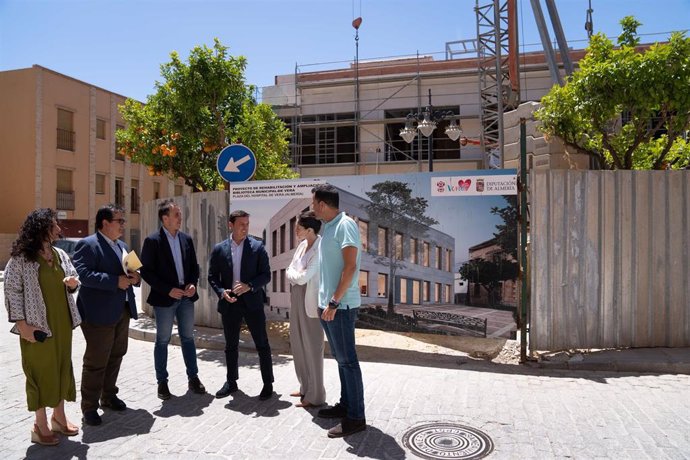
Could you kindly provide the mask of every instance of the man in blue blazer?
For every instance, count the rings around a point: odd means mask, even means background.
[[[262,378],[264,384],[259,396],[261,400],[270,399],[273,393],[273,376],[271,351],[266,330],[266,320],[264,309],[263,287],[270,282],[271,274],[268,255],[262,242],[249,236],[249,214],[241,209],[230,213],[228,227],[231,233],[231,237],[215,246],[210,256],[208,280],[211,287],[219,297],[218,311],[221,315],[226,343],[225,349],[227,372],[226,382],[216,394],[217,398],[225,397],[238,390],[238,348],[241,325],[243,318],[251,334],[258,353]]]
[[[154,348],[154,360],[159,399],[166,400],[172,396],[168,387],[168,373],[167,369],[168,347],[172,333],[174,319],[177,318],[178,332],[180,337],[183,359],[185,363],[189,389],[198,394],[206,394],[205,386],[199,381],[196,351],[194,339],[194,302],[199,298],[196,288],[199,277],[199,269],[192,237],[180,231],[182,216],[180,207],[171,199],[165,199],[158,206],[158,216],[162,226],[158,231],[153,233],[144,240],[141,257],[142,264],[141,275],[151,288],[147,301],[154,308],[156,325],[156,338]]]
[[[122,261],[123,254],[129,249],[119,238],[123,235],[125,221],[123,208],[109,203],[98,210],[96,216],[96,232],[77,243],[74,256],[74,265],[78,273],[81,284],[77,300],[77,305],[82,318],[81,328],[86,341],[86,349],[84,354],[81,387],[83,421],[89,425],[100,425],[102,420],[97,410],[99,406],[118,411],[126,410],[126,404],[117,397],[118,389],[116,384],[122,359],[127,352],[129,323],[130,318],[137,318],[136,300],[132,286],[140,283],[140,275],[135,272],[125,272]]]

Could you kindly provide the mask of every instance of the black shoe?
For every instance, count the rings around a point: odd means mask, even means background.
[[[338,438],[343,437],[362,431],[366,429],[366,419],[359,420],[351,419],[346,417],[342,419],[341,423],[332,428],[328,432],[328,438]]]
[[[347,416],[347,411],[345,407],[339,403],[329,408],[322,409],[318,411],[317,416],[323,418],[343,418]]]
[[[223,398],[228,396],[232,393],[238,391],[238,387],[236,381],[229,381],[224,384],[222,388],[216,392],[215,397],[218,398]]]
[[[84,411],[82,420],[86,424],[90,426],[97,426],[102,424],[102,417],[98,414],[97,410]]]
[[[171,394],[169,390],[167,382],[163,382],[158,384],[158,388],[157,395],[161,400],[166,400],[170,399],[172,395]]]
[[[194,377],[190,379],[189,378],[188,386],[190,390],[197,394],[206,394],[206,390],[205,387],[200,381],[198,377]]]
[[[115,411],[124,411],[127,407],[125,403],[120,399],[116,396],[111,396],[110,398],[106,399],[100,401],[100,406],[103,408],[108,408]]]
[[[273,393],[273,387],[271,383],[265,383],[259,395],[259,399],[262,400],[267,400],[271,398]]]

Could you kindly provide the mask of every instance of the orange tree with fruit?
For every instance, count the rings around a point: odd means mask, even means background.
[[[257,160],[257,169],[254,179],[276,179],[297,177],[291,168],[288,147],[289,131],[268,105],[257,102],[253,96],[254,87],[245,83],[246,57],[228,55],[227,48],[216,38],[213,48],[198,46],[192,49],[187,62],[183,62],[175,51],[171,53],[171,61],[160,66],[162,81],[155,83],[155,93],[148,96],[145,104],[128,98],[119,108],[127,127],[116,133],[120,153],[136,163],[147,165],[149,174],[183,178],[186,184],[196,191],[222,190],[224,182],[216,170],[216,159],[221,149],[231,143],[240,141],[255,153]]]

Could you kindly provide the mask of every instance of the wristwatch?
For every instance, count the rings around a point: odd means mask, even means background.
[[[340,307],[341,303],[342,302],[336,301],[336,300],[332,298],[329,302],[328,304],[328,308],[331,309],[337,309]]]
[[[254,288],[252,284],[253,283],[247,283],[247,285],[250,291],[251,292],[253,293],[254,292]]]

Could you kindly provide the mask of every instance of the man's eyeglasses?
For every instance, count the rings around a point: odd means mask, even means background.
[[[113,219],[109,221],[112,222],[116,222],[120,224],[120,225],[124,225],[126,223],[126,219],[121,218],[119,219]]]

